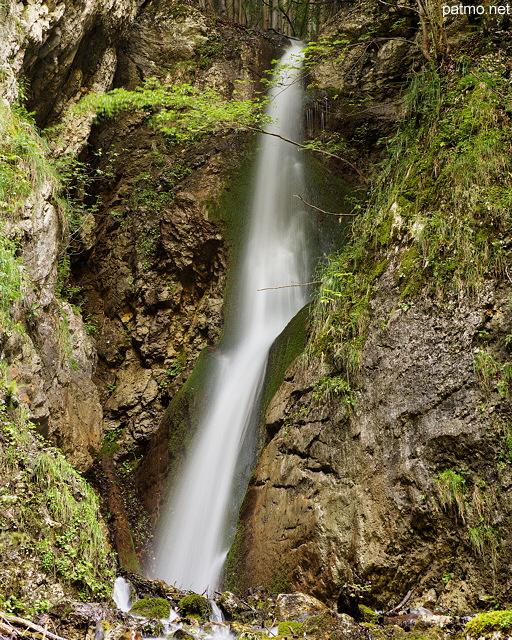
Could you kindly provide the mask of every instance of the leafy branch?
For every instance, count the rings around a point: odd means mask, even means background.
[[[98,117],[114,117],[125,111],[134,108],[148,112],[151,124],[171,138],[176,144],[187,144],[196,140],[206,133],[227,132],[231,130],[239,130],[255,123],[263,124],[269,121],[269,117],[264,115],[261,108],[265,101],[256,99],[226,101],[221,94],[213,89],[201,91],[189,84],[170,85],[160,84],[156,78],[149,78],[143,84],[132,91],[120,88],[101,94],[89,93],[79,104],[77,108],[79,112],[94,111]]]
[[[262,113],[262,107],[267,101],[262,99],[234,100],[226,100],[220,93],[213,89],[201,91],[189,84],[171,85],[160,84],[156,78],[149,78],[139,87],[132,91],[120,88],[101,94],[89,93],[77,106],[78,112],[92,111],[99,117],[114,117],[125,111],[135,108],[148,112],[151,125],[170,137],[175,144],[191,144],[205,134],[220,133],[226,134],[233,131],[254,131],[276,137],[297,147],[337,159],[348,166],[367,184],[367,179],[361,171],[347,159],[328,150],[319,141],[313,140],[302,144],[265,129],[265,125],[273,121],[271,117]]]

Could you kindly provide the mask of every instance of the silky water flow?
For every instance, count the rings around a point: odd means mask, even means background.
[[[306,283],[309,273],[307,214],[295,194],[305,193],[301,151],[295,146],[269,134],[260,134],[256,171],[251,196],[249,227],[239,263],[231,314],[226,326],[231,335],[223,341],[231,345],[216,352],[211,394],[208,409],[197,428],[196,437],[180,477],[171,493],[157,532],[155,576],[184,589],[212,593],[218,586],[228,549],[225,534],[238,460],[247,430],[259,398],[269,350],[274,340],[307,301],[307,287],[286,285]],[[302,90],[298,68],[302,63],[301,45],[292,45],[282,57],[270,92],[267,113],[273,121],[265,130],[295,141],[301,138]]]

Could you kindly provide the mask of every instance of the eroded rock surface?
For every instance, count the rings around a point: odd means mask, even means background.
[[[249,583],[269,585],[279,577],[290,585],[332,599],[344,582],[368,583],[371,596],[384,604],[414,588],[413,602],[423,605],[434,602],[444,610],[466,611],[489,597],[496,579],[508,594],[507,557],[510,510],[510,468],[499,460],[507,435],[506,418],[511,408],[508,396],[499,392],[497,379],[485,390],[475,364],[481,351],[492,347],[504,360],[507,356],[504,340],[512,325],[506,290],[489,287],[476,301],[439,304],[427,299],[410,306],[401,304],[390,265],[372,302],[369,336],[361,356],[361,379],[356,405],[352,410],[341,400],[315,393],[319,363],[307,365],[297,361],[289,370],[286,380],[267,411],[267,428],[272,436],[255,470],[242,511],[238,551],[248,567],[242,574]],[[441,473],[448,469],[463,476],[466,507],[458,508],[454,497],[445,504],[440,496]],[[500,539],[499,547],[491,540],[476,549],[471,537],[492,529]]]

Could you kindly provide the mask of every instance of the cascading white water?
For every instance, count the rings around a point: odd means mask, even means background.
[[[129,583],[122,577],[117,577],[114,584],[113,598],[118,608],[119,609],[124,612],[128,612],[130,609],[132,604],[131,599],[131,588]]]
[[[232,318],[229,322],[230,346],[216,352],[212,393],[207,412],[198,427],[196,439],[179,483],[172,493],[157,534],[156,563],[155,576],[183,588],[199,592],[216,589],[226,556],[225,528],[238,457],[262,383],[269,349],[276,337],[306,302],[307,293],[305,287],[291,287],[260,291],[269,288],[307,282],[308,270],[307,215],[294,195],[303,193],[303,168],[297,147],[273,136],[262,134],[252,197],[248,235],[240,261]],[[299,140],[301,135],[302,95],[297,68],[301,63],[301,46],[293,45],[283,56],[269,96],[270,100],[267,112],[275,121],[266,130],[292,140]]]

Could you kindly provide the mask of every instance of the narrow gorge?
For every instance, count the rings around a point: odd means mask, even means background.
[[[19,637],[23,619],[30,635],[55,632],[53,638],[222,637],[263,640],[273,636],[348,639],[483,637],[512,630],[512,432],[510,395],[512,380],[512,187],[512,26],[506,7],[369,0],[79,0],[0,2],[0,305],[0,636]],[[131,585],[122,597],[124,614],[116,613],[112,597],[116,575]],[[182,483],[182,497],[168,501]]]

